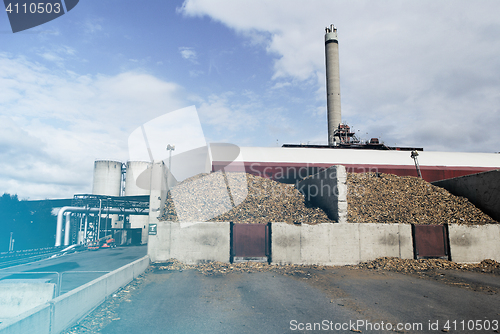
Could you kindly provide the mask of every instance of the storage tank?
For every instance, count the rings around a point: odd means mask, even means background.
[[[92,194],[96,195],[119,196],[121,195],[122,163],[118,161],[111,161],[99,160],[94,162],[94,172],[93,181]]]
[[[144,161],[129,161],[126,165],[126,173],[125,192],[125,196],[150,195],[149,181],[147,175],[145,174],[141,176],[142,173],[148,169],[152,163]]]
[[[121,196],[122,172],[122,162],[116,161],[99,160],[94,162],[94,176],[93,181],[92,194],[96,195],[117,196]],[[123,227],[123,222],[117,214],[109,215],[111,222],[111,228],[119,228]],[[102,214],[100,220],[102,223],[102,218],[106,218],[109,216]],[[98,236],[101,236],[100,232]]]
[[[129,161],[126,166],[125,196],[150,195],[150,189],[149,185],[150,177],[150,173],[144,173],[147,169],[151,167],[151,163],[144,161]],[[141,228],[142,232],[141,243],[143,244],[147,243],[148,235],[148,228],[147,230],[149,216],[139,215],[129,215],[130,228],[135,229]]]

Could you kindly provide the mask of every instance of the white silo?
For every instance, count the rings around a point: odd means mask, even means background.
[[[122,162],[116,161],[99,160],[94,162],[94,173],[92,193],[94,195],[117,196],[121,196],[122,174]],[[123,227],[123,220],[120,221],[118,215],[114,214],[109,216],[111,220],[111,228],[119,228]],[[102,214],[100,221],[104,218],[108,217],[108,215]]]
[[[92,194],[97,195],[120,196],[121,192],[122,168],[122,163],[117,161],[108,161],[100,160],[95,162],[94,167],[93,186],[92,190]]]
[[[140,175],[144,172],[151,166],[151,162],[139,161],[129,161],[126,165],[126,173],[125,192],[125,196],[150,195],[149,178],[146,174]]]
[[[149,185],[150,177],[150,173],[147,173],[148,168],[151,168],[151,163],[143,161],[128,161],[126,167],[125,196],[129,196],[150,195],[150,189]],[[148,235],[148,224],[149,216],[140,215],[131,215],[129,217],[130,227],[134,229],[142,228],[142,234],[141,243],[147,243]]]

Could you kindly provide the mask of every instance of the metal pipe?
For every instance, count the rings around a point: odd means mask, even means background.
[[[70,233],[70,226],[71,220],[70,222],[71,215],[72,214],[68,212],[66,215],[65,233],[64,241],[64,245],[67,246],[69,245]]]
[[[97,237],[96,239],[99,240],[100,236],[101,217],[102,205],[102,199],[99,199],[99,209],[98,220]]]
[[[62,235],[64,214],[67,212],[95,213],[99,213],[101,209],[97,208],[75,207],[67,206],[61,208],[58,213],[57,218],[56,235],[55,246],[57,247],[61,246],[61,239]],[[110,208],[108,213],[115,214],[119,214],[142,215],[149,215],[149,210],[146,210],[139,212],[133,209],[124,209]],[[69,234],[69,228],[68,231]]]
[[[87,233],[88,219],[88,215],[83,215],[85,216],[84,231],[82,239],[82,244],[85,244],[86,246],[87,237]]]

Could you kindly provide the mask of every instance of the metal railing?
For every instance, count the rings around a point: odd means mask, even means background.
[[[62,247],[51,247],[36,249],[22,250],[11,252],[4,252],[0,253],[0,268],[3,268],[19,264],[27,263],[33,261],[45,258],[45,257],[56,254],[64,250],[66,246]],[[74,247],[71,251],[78,251]]]

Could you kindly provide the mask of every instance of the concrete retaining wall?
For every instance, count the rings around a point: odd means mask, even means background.
[[[272,262],[276,264],[311,264],[334,265],[344,265],[355,264],[386,256],[390,257],[413,258],[413,246],[410,225],[398,224],[329,224],[307,225],[293,225],[285,223],[272,223]]]
[[[381,257],[396,257],[404,259],[414,259],[411,224],[372,224],[368,223],[352,224],[337,224],[297,225],[285,223],[271,223],[271,244],[272,264],[310,264],[333,265],[349,265],[372,260]],[[188,264],[194,264],[210,261],[230,262],[230,224],[226,222],[181,223],[175,222],[158,222],[157,235],[149,235],[148,254],[153,262],[162,262],[174,258]],[[500,261],[500,225],[467,226],[457,225],[449,225],[451,257],[454,262],[479,262],[485,259]]]
[[[58,333],[67,328],[75,323],[104,301],[106,297],[110,295],[120,288],[124,286],[144,272],[151,260],[146,256],[114,271],[100,277],[84,285],[54,299],[43,305],[22,314],[5,322],[0,324],[0,334],[15,333],[48,333],[53,334]]]
[[[489,225],[470,226],[451,224],[448,227],[450,243],[451,260],[456,262],[469,263],[479,262],[485,259],[491,259],[500,262],[500,225],[488,224]]]
[[[304,194],[306,203],[313,206],[321,208],[325,211],[329,218],[340,223],[347,223],[347,176],[345,166],[339,165],[335,165],[323,171],[313,175],[299,182],[297,186],[298,190]]]
[[[432,183],[435,185],[444,188],[454,195],[465,197],[472,203],[494,219],[500,222],[500,170],[494,170],[492,171],[486,172],[459,177],[435,182]]]
[[[20,282],[16,283],[9,280],[4,281],[0,281],[0,320],[3,321],[12,318],[33,308],[44,304],[53,298],[55,294],[55,283],[34,283]]]
[[[46,304],[36,307],[28,311],[23,313],[18,316],[0,324],[0,334],[21,334],[28,333],[47,334],[51,334],[50,328],[51,308],[51,304],[47,303]]]
[[[195,264],[207,261],[214,261],[229,262],[230,258],[230,222],[173,222],[157,221],[157,235],[149,235],[148,244],[148,254],[153,262],[159,262],[174,258],[188,264]]]

